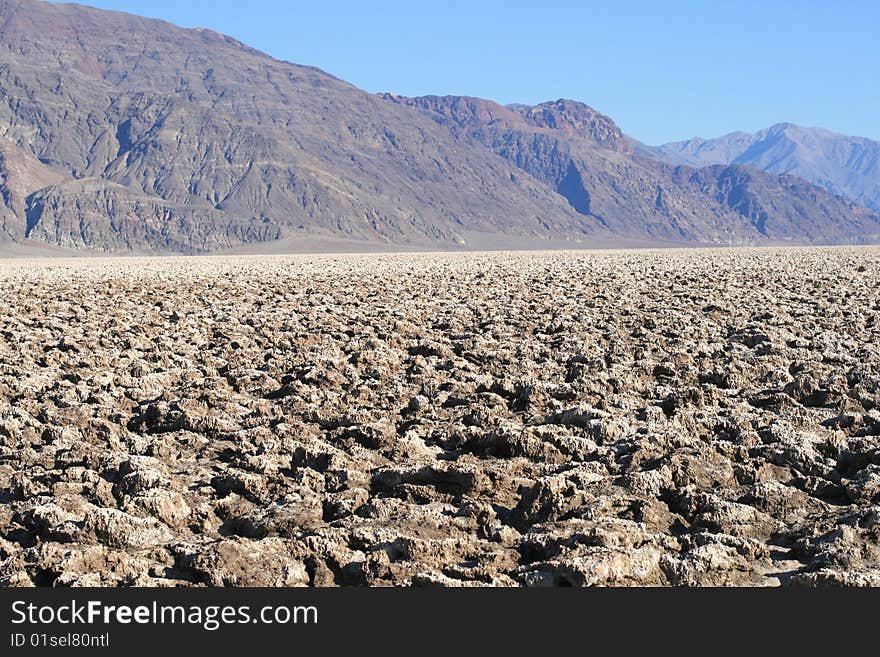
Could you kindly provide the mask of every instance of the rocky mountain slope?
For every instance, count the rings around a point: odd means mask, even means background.
[[[386,94],[385,98],[420,109],[459,136],[466,135],[555,189],[582,215],[593,218],[613,234],[720,243],[738,243],[763,241],[834,242],[873,240],[880,238],[878,216],[793,176],[769,175],[749,167],[733,165],[697,168],[686,165],[668,165],[636,149],[611,119],[580,103],[564,99],[539,105],[504,107],[487,100],[457,96],[409,98]]]
[[[806,128],[783,122],[756,133],[735,132],[715,139],[694,139],[646,148],[654,155],[672,163],[699,166],[718,164],[743,164],[774,173],[795,175],[837,194],[845,196],[876,211],[880,211],[880,143],[866,138],[848,136],[817,128]]]
[[[109,251],[199,252],[268,241],[342,239],[406,246],[461,247],[514,237],[539,247],[548,238],[568,240],[636,239],[738,243],[781,241],[830,243],[880,240],[880,217],[793,178],[771,176],[737,166],[703,170],[662,164],[633,150],[611,120],[585,106],[567,101],[513,110],[475,99],[409,101],[369,94],[316,69],[275,60],[228,37],[206,30],[185,30],[160,21],[77,6],[26,0],[0,0],[0,239],[20,242],[23,238],[60,247]]]
[[[466,230],[532,235],[581,234],[594,228],[551,190],[526,176],[515,175],[512,167],[499,158],[465,149],[445,131],[413,111],[391,104],[320,71],[275,60],[225,36],[204,30],[182,30],[164,22],[83,7],[22,0],[0,0],[0,177],[5,232],[64,245],[116,249],[203,250],[290,235],[328,235],[402,242],[463,242]]]

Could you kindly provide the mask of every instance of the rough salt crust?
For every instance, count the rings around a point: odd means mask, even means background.
[[[880,585],[880,248],[702,250],[8,261],[0,264],[0,583],[7,585],[441,585]]]

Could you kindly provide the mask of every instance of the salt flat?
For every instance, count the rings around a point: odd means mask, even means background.
[[[880,253],[876,248],[742,249],[11,260],[0,262],[0,583],[7,585],[657,585],[880,585]]]

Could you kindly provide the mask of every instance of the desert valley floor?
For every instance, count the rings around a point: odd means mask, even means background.
[[[820,248],[184,258],[0,261],[0,585],[319,585],[880,585],[880,248]]]

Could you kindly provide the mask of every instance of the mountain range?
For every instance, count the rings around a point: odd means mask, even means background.
[[[696,166],[742,164],[772,173],[793,175],[818,185],[835,194],[845,196],[875,211],[880,211],[880,142],[861,137],[847,136],[819,128],[808,128],[786,123],[781,123],[755,133],[736,132],[714,139],[696,138],[652,148],[642,146],[641,151],[672,163]]]
[[[276,60],[231,38],[209,30],[178,28],[166,22],[80,6],[29,0],[0,0],[0,243],[34,243],[101,252],[208,252],[251,245],[256,248],[334,240],[396,248],[469,248],[515,243],[534,247],[552,244],[667,243],[746,244],[775,243],[859,243],[880,241],[880,215],[864,207],[874,197],[845,197],[847,189],[809,182],[806,170],[776,171],[757,162],[737,162],[738,156],[702,162],[690,147],[650,149],[626,137],[610,118],[579,102],[560,100],[533,106],[503,106],[488,100],[455,96],[414,98],[371,94],[318,69]],[[731,155],[740,147],[720,145],[713,150]]]

